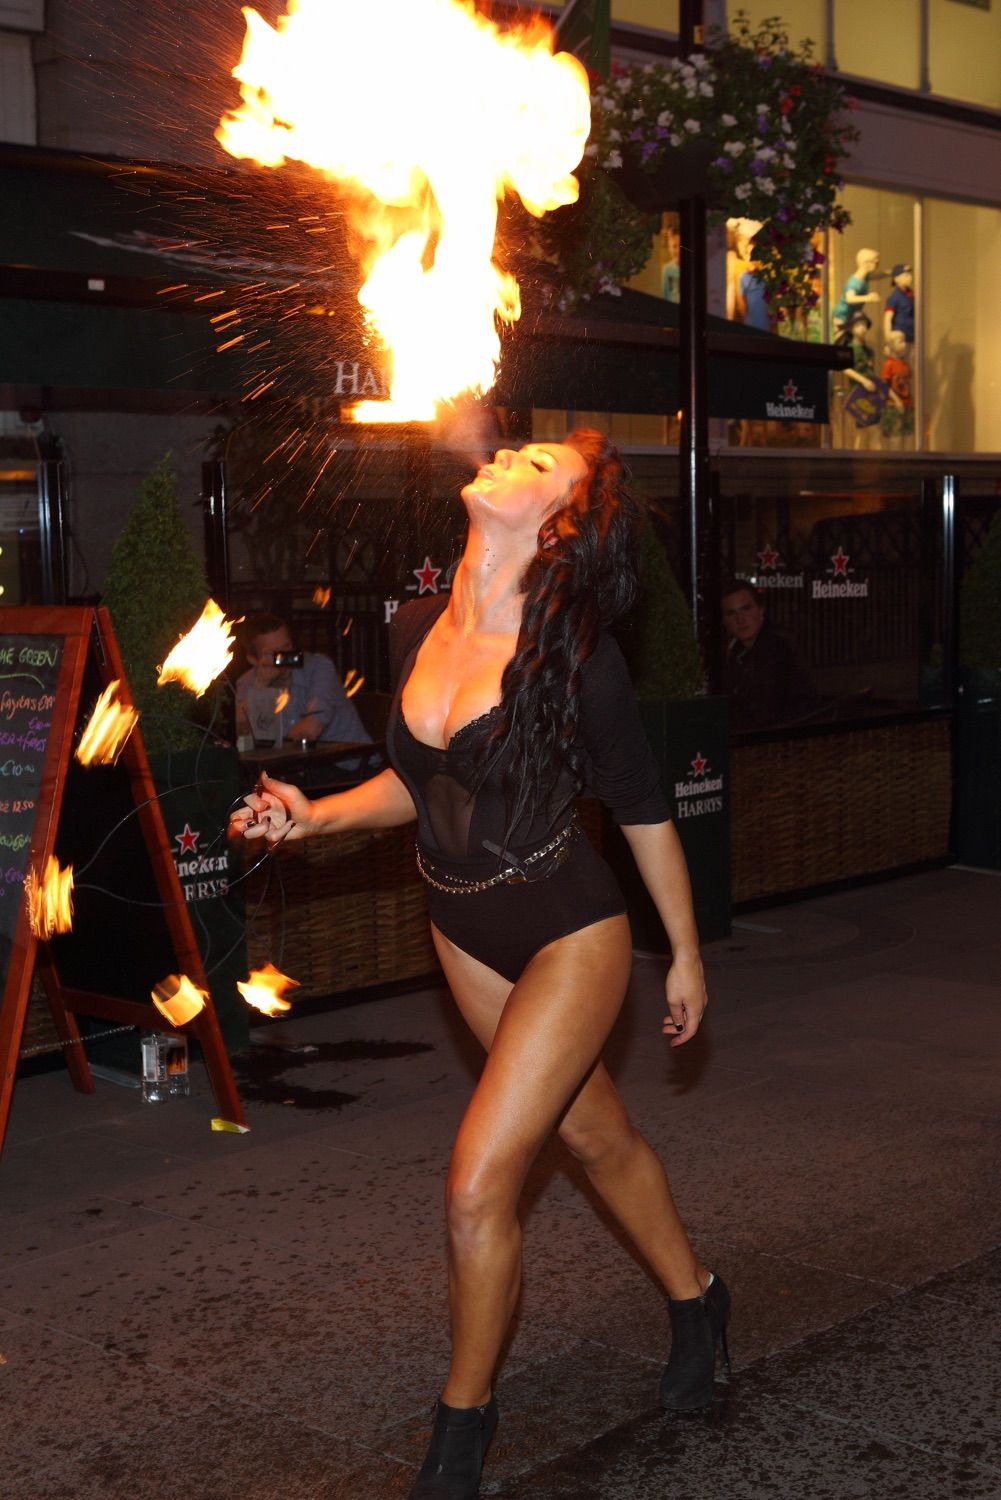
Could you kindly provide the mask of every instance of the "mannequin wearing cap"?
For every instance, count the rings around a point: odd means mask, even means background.
[[[909,347],[902,330],[890,330],[886,340],[885,357],[880,376],[887,387],[888,398],[880,417],[880,428],[886,447],[901,448],[914,433],[914,415],[911,366],[908,358]]]
[[[878,303],[881,299],[878,293],[869,289],[869,280],[878,273],[879,252],[870,248],[864,248],[857,251],[855,272],[846,280],[841,298],[833,309],[832,317],[835,331],[839,331],[848,324],[850,314],[868,304]]]
[[[915,329],[915,311],[913,285],[913,272],[911,266],[899,262],[892,268],[891,277],[893,285],[886,302],[884,313],[884,337],[888,343],[892,332],[903,333],[905,343],[909,346],[914,343]]]

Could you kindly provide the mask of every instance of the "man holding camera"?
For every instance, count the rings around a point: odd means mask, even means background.
[[[316,743],[347,742],[371,742],[354,705],[347,697],[332,659],[320,653],[295,651],[288,624],[277,615],[261,613],[248,618],[243,634],[245,656],[250,668],[236,681],[237,719],[238,734],[252,733],[258,746],[285,741]]]

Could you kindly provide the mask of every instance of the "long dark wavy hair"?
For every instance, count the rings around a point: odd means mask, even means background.
[[[578,428],[563,441],[582,456],[588,468],[540,527],[537,549],[521,580],[524,600],[517,647],[502,676],[500,705],[478,755],[474,784],[478,787],[503,755],[509,808],[508,837],[523,818],[547,814],[551,827],[573,794],[573,790],[555,807],[550,804],[560,773],[569,769],[576,790],[582,780],[584,752],[578,741],[582,666],[597,645],[599,632],[630,609],[637,595],[638,508],[627,489],[628,473],[617,449],[601,431]]]

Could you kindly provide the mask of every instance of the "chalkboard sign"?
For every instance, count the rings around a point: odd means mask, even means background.
[[[21,906],[38,803],[42,786],[42,774],[56,700],[64,638],[52,635],[4,634],[0,635],[0,977],[7,974],[14,932]]]
[[[91,688],[119,680],[122,703],[131,702],[108,612],[91,608],[24,609],[0,607],[0,944],[0,1145],[2,1151],[32,976],[37,961],[72,1082],[83,1093],[94,1087],[75,1016],[86,1016],[167,1032],[173,1030],[149,1000],[149,988],[167,972],[186,973],[200,989],[208,989],[139,730],[132,732],[115,766],[94,768],[87,776],[111,778],[110,800],[136,816],[126,825],[141,868],[129,880],[150,896],[159,921],[153,977],[127,976],[131,993],[110,992],[120,966],[88,962],[85,949],[93,949],[95,934],[87,931],[79,943],[70,935],[43,944],[32,931],[23,888],[30,871],[40,878],[56,847],[59,820],[69,784],[71,789],[64,843],[73,844],[91,812],[87,783],[70,761],[82,700],[89,715]],[[211,998],[186,1028],[199,1042],[222,1117],[237,1124],[245,1123]],[[101,933],[98,941],[106,959],[114,945]]]

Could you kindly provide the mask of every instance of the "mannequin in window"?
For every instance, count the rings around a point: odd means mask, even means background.
[[[852,426],[845,423],[841,441],[842,446],[866,449],[871,447],[886,399],[886,389],[876,373],[876,357],[868,338],[873,323],[862,310],[855,310],[835,340],[836,345],[849,347],[852,355],[852,366],[841,372],[848,384],[848,390],[844,393],[843,408],[845,417],[852,417]]]
[[[902,333],[906,346],[913,346],[915,335],[915,310],[912,267],[903,263],[897,263],[891,270],[892,287],[885,305],[883,324],[884,337],[888,343],[892,333]]]
[[[887,400],[880,417],[880,428],[886,447],[902,447],[914,434],[914,413],[911,366],[908,358],[909,346],[902,330],[890,331],[886,341],[885,357],[880,376],[887,387]]]
[[[864,247],[857,252],[855,273],[846,279],[841,298],[834,307],[832,316],[835,333],[840,333],[847,325],[851,311],[861,309],[868,304],[878,304],[881,299],[879,293],[870,290],[869,281],[878,273],[879,251]]]

